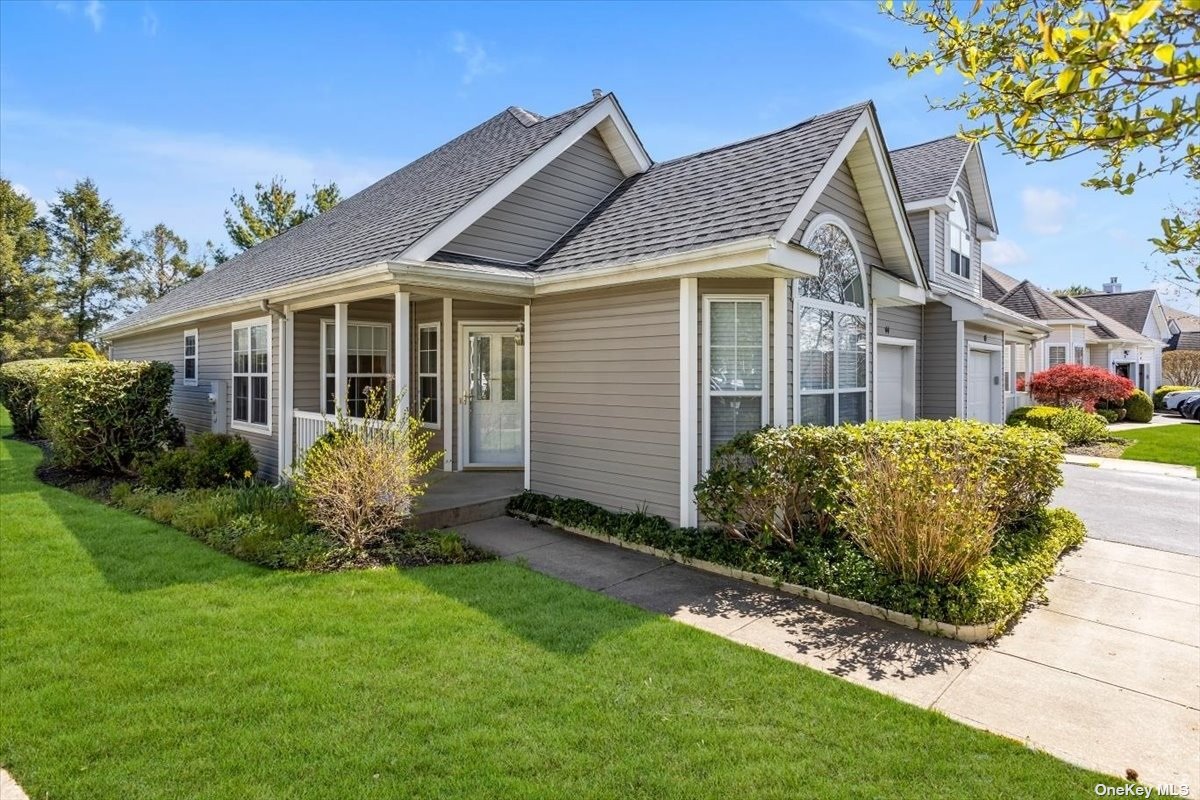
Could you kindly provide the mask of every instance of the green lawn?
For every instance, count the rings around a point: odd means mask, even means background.
[[[29,444],[0,440],[0,760],[35,798],[128,798],[615,797],[1085,797],[1102,778],[1009,741],[507,563],[317,575],[270,572],[230,559],[169,528],[38,483],[32,473],[41,453]]]
[[[1111,432],[1116,436],[1136,442],[1124,450],[1120,458],[1126,459],[1194,466],[1200,474],[1200,425],[1192,423],[1155,426],[1142,429],[1133,429]]]

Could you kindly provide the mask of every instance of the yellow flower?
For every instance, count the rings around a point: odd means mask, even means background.
[[[231,476],[229,472],[226,472],[222,475],[227,479],[229,479]]]
[[[245,470],[243,474],[243,478],[247,479],[251,478],[253,473],[249,470]]]

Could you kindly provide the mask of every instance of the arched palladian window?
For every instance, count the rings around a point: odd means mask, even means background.
[[[969,279],[971,275],[971,262],[972,244],[969,225],[967,217],[967,207],[965,198],[961,192],[955,192],[951,199],[951,211],[949,217],[948,241],[949,249],[948,267],[951,273]]]
[[[829,425],[865,421],[867,408],[867,320],[865,284],[861,258],[851,233],[837,217],[822,214],[810,226],[803,245],[821,256],[821,267],[819,276],[795,281],[795,418],[801,424]]]

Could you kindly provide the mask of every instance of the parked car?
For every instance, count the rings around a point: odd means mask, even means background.
[[[1200,394],[1197,394],[1181,404],[1178,409],[1181,415],[1186,419],[1188,419],[1200,421]]]
[[[1181,391],[1171,392],[1165,395],[1163,399],[1165,410],[1179,410],[1183,403],[1195,397],[1200,397],[1200,390],[1185,390]]]

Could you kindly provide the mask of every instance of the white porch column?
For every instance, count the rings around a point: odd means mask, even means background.
[[[442,340],[439,344],[441,350],[442,364],[441,374],[442,394],[443,446],[444,450],[443,467],[444,471],[453,471],[453,452],[456,445],[453,433],[453,428],[457,404],[454,390],[453,351],[457,340],[453,328],[453,300],[449,297],[443,297],[443,307]]]
[[[523,373],[523,447],[524,469],[524,488],[528,491],[531,487],[531,454],[530,450],[531,434],[531,382],[532,360],[530,319],[532,306],[528,303],[523,306],[523,350],[524,354]]]
[[[410,389],[411,363],[411,293],[397,288],[394,303],[394,399],[407,414],[411,408],[412,400]]]
[[[787,370],[788,358],[787,335],[787,278],[773,278],[772,316],[773,327],[772,342],[772,404],[771,409],[773,425],[780,427],[788,425],[787,391],[788,387]]]
[[[295,313],[287,308],[285,320],[280,323],[281,334],[283,341],[282,401],[282,429],[280,433],[280,472],[290,469],[293,460],[294,444],[294,329]]]
[[[698,396],[698,357],[697,344],[698,282],[696,278],[681,278],[680,282],[679,305],[679,374],[680,418],[679,441],[680,473],[679,499],[680,503],[680,525],[684,527],[697,525],[698,515],[692,489],[698,481],[698,431],[697,418]]]
[[[334,303],[334,319],[335,383],[334,387],[335,409],[342,412],[346,411],[347,376],[348,354],[348,303]]]

